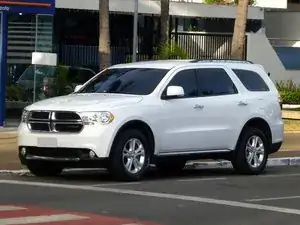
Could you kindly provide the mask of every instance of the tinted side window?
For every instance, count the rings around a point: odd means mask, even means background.
[[[234,69],[233,70],[237,76],[246,88],[250,91],[269,91],[269,89],[267,85],[264,81],[260,75],[253,71],[248,70]]]
[[[198,97],[196,77],[196,72],[194,69],[190,69],[188,70],[184,70],[177,73],[173,78],[168,85],[169,86],[182,86],[185,94],[184,97]]]
[[[206,68],[202,69],[198,69],[197,72],[198,83],[199,95],[203,97],[206,96],[210,96],[227,95],[234,94],[238,93],[237,89],[225,70],[221,68]]]

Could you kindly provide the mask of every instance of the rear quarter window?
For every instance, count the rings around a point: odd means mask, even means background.
[[[239,79],[248,91],[261,91],[263,92],[270,91],[269,87],[267,85],[263,79],[259,74],[255,72],[250,70],[238,69],[233,69],[234,72]]]

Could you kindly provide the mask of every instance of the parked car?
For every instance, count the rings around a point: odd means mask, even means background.
[[[49,97],[55,97],[57,92],[53,86],[51,86],[59,76],[59,72],[60,66],[49,66],[42,65],[38,66],[30,65],[22,74],[16,82],[17,85],[22,88],[25,92],[30,93],[28,97],[33,97],[34,83],[34,75],[36,75],[35,82],[35,88],[37,95],[42,95],[42,98]],[[61,66],[66,69],[66,84],[73,88],[77,85],[85,82],[93,77],[96,73],[92,70],[88,68],[76,67],[65,66]]]
[[[59,174],[64,168],[85,167],[106,167],[118,180],[140,180],[151,164],[155,164],[160,171],[171,171],[183,169],[187,161],[205,158],[230,160],[235,170],[244,174],[260,174],[265,170],[268,156],[278,151],[282,143],[284,130],[279,101],[279,93],[262,66],[246,61],[216,60],[161,60],[115,65],[104,70],[83,85],[77,86],[73,94],[41,101],[26,107],[22,116],[18,138],[20,160],[35,176],[50,176]]]

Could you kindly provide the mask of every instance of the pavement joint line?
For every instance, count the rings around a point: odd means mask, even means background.
[[[122,183],[111,183],[95,184],[91,186],[96,187],[100,187],[111,186],[115,186],[130,185],[135,185],[142,184],[142,182],[126,182]]]
[[[292,199],[296,199],[300,198],[300,196],[284,196],[286,197],[281,197],[265,198],[249,199],[248,199],[244,201],[253,202],[268,201],[284,200]]]
[[[94,187],[86,185],[81,185],[59,184],[55,183],[35,182],[24,181],[8,180],[0,180],[0,184],[5,184],[29,186],[33,186],[53,188],[59,188],[73,190],[79,190],[100,192],[116,194],[121,194],[138,196],[143,197],[152,197],[156,198],[172,200],[189,201],[193,202],[210,204],[219,205],[249,209],[258,210],[262,210],[272,212],[283,213],[293,215],[300,215],[300,210],[291,208],[287,208],[272,206],[251,203],[235,201],[231,200],[226,200],[203,197],[173,194],[154,192],[141,191],[126,189],[111,188],[99,187]]]
[[[221,180],[225,180],[228,178],[224,177],[216,177],[212,178],[202,178],[186,179],[180,179],[175,181],[182,182],[186,182],[201,181],[210,181]]]

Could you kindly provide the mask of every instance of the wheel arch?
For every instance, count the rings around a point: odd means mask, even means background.
[[[155,137],[153,132],[151,128],[148,123],[140,119],[133,119],[131,120],[130,120],[121,125],[114,136],[113,140],[111,144],[111,148],[109,149],[112,149],[115,142],[119,135],[123,132],[128,129],[136,129],[140,131],[145,135],[149,142],[151,151],[151,155],[153,155],[155,150],[155,146],[156,142],[155,141]],[[110,156],[112,152],[113,151],[110,151]]]
[[[235,145],[235,149],[241,138],[245,129],[248,127],[254,127],[259,129],[264,132],[266,136],[268,141],[269,141],[269,146],[271,146],[272,142],[272,132],[270,126],[266,120],[260,117],[255,117],[250,119],[244,124],[244,125],[240,132],[239,136]]]

